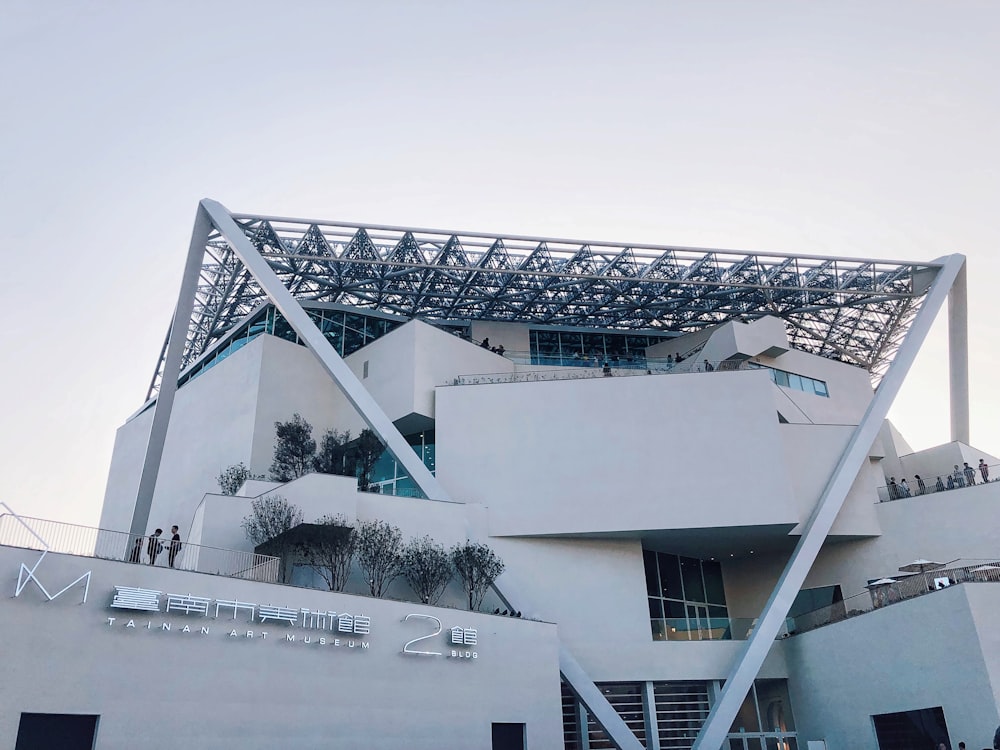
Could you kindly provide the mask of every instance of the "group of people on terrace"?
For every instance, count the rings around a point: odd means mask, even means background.
[[[143,544],[145,540],[145,554],[149,565],[155,565],[158,557],[164,550],[164,546],[160,538],[163,532],[161,528],[156,528],[154,533],[146,537],[142,536],[136,538],[128,558],[129,562],[136,563],[142,562],[143,550]],[[174,525],[170,528],[172,536],[168,543],[167,552],[168,565],[173,569],[177,557],[182,547],[181,539],[178,526]]]
[[[898,484],[894,477],[890,477],[887,487],[889,501],[893,500],[970,486],[980,483],[984,484],[989,482],[990,466],[981,458],[977,467],[970,466],[968,462],[964,462],[962,467],[955,463],[953,471],[944,477],[938,475],[932,489],[928,489],[926,482],[919,474],[914,474],[915,488],[910,487],[904,476]],[[977,483],[977,469],[981,479]]]
[[[480,348],[487,349],[494,353],[504,356],[506,350],[502,344],[495,346],[491,346],[490,342],[488,337],[485,337],[480,343]]]

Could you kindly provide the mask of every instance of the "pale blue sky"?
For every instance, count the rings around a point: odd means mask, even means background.
[[[956,250],[969,256],[972,354],[972,443],[1000,453],[1000,396],[996,395],[997,256],[1000,98],[1000,4],[992,2],[523,2],[487,3],[7,2],[0,27],[0,198],[5,268],[0,284],[7,323],[0,328],[1,369],[0,498],[22,513],[92,524],[98,519],[115,430],[142,401],[172,310],[197,201],[211,196],[235,211],[627,241],[927,260]],[[948,440],[946,348],[943,315],[893,410],[892,418],[918,449]]]

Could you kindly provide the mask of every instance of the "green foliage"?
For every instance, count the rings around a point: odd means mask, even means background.
[[[319,473],[349,476],[355,476],[355,459],[350,448],[351,436],[350,431],[340,432],[336,430],[328,430],[321,438],[319,448],[313,462],[314,470]]]
[[[411,539],[402,552],[402,574],[421,601],[426,604],[436,604],[443,594],[454,573],[451,557],[442,545],[433,541],[428,535],[420,539]]]
[[[378,436],[372,430],[365,428],[359,435],[351,447],[355,460],[355,472],[358,477],[360,491],[368,491],[371,484],[371,473],[377,461],[384,451],[384,447]]]
[[[281,495],[268,495],[263,497],[254,499],[251,503],[251,513],[243,519],[241,526],[249,540],[256,546],[266,542],[302,523],[303,516],[301,510]]]
[[[467,595],[469,610],[477,612],[487,591],[496,579],[503,573],[505,566],[501,558],[488,546],[480,543],[467,542],[462,545],[455,545],[451,551],[452,562]]]
[[[246,481],[251,480],[264,480],[266,476],[253,474],[249,468],[242,462],[227,467],[218,475],[217,480],[221,493],[225,495],[234,496]]]
[[[300,545],[299,550],[303,560],[325,581],[330,591],[343,591],[349,578],[356,545],[356,533],[343,514],[331,515],[320,517],[316,522],[323,527],[313,539]]]
[[[359,566],[365,575],[368,582],[371,596],[382,597],[390,584],[401,572],[403,542],[400,529],[383,521],[373,520],[360,522],[355,529],[356,539],[355,549]]]
[[[316,451],[316,442],[312,437],[312,426],[296,412],[289,422],[275,422],[276,436],[273,461],[270,469],[271,479],[275,481],[286,482],[299,478],[312,470]]]

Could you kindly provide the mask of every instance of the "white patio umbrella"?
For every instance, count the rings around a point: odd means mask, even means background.
[[[993,581],[1000,580],[1000,566],[989,564],[974,568],[971,572],[980,574],[979,579],[987,581]]]
[[[891,578],[880,578],[882,579],[874,580],[867,584],[867,587],[870,588],[876,586],[892,584],[898,582],[897,579]]]
[[[914,561],[899,567],[899,571],[915,573],[924,573],[931,570],[935,570],[943,567],[947,564],[925,559],[918,559]]]

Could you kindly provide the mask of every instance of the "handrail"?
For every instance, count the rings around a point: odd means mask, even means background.
[[[131,533],[4,513],[0,517],[0,545],[47,551],[215,574],[264,582],[277,582],[280,574],[280,558],[256,553],[181,542],[179,548],[174,549],[169,538],[146,535],[134,537]]]
[[[679,363],[663,360],[649,361],[640,365],[606,363],[600,367],[582,364],[561,369],[537,370],[523,370],[516,372],[504,372],[457,376],[450,382],[442,385],[449,386],[506,383],[536,382],[607,377],[623,377],[647,375],[682,374],[706,372],[727,372],[757,369],[766,369],[756,363],[746,361],[728,360],[712,362],[685,360]]]
[[[987,465],[987,470],[985,478],[979,466],[970,466],[972,482],[968,481],[964,468],[956,468],[949,474],[935,475],[922,478],[925,486],[921,487],[915,474],[911,485],[908,477],[900,477],[900,482],[894,485],[890,484],[883,485],[876,488],[879,503],[888,502],[953,490],[993,483],[1000,480],[1000,465]],[[904,479],[908,481],[906,486],[901,485]]]
[[[974,564],[955,568],[942,568],[909,575],[899,579],[889,578],[885,584],[871,584],[867,590],[835,603],[789,618],[789,634],[794,635],[818,628],[945,588],[951,585],[974,582],[985,582],[1000,583],[1000,558],[991,558],[978,561]]]

